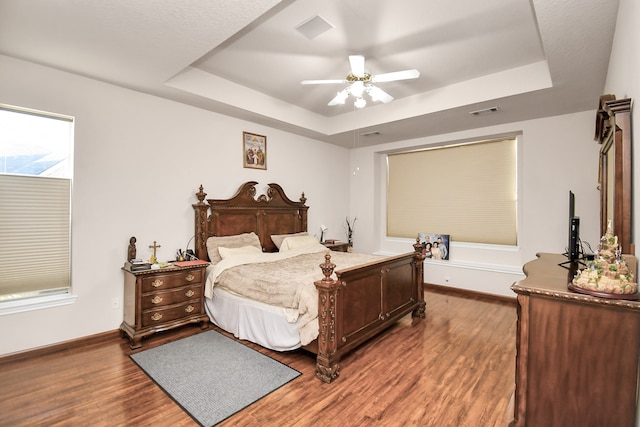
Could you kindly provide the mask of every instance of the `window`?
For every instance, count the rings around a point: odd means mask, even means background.
[[[70,229],[73,129],[73,118],[53,114],[0,105],[0,272],[0,302],[16,300],[37,296],[70,293]]]
[[[416,151],[391,154],[387,157],[388,178],[387,189],[387,235],[393,237],[415,238],[417,232],[449,234],[452,241],[504,245],[517,245],[517,137],[503,139],[453,145]]]

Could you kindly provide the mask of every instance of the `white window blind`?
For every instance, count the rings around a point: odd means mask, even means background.
[[[452,241],[506,245],[517,245],[517,141],[515,137],[504,139],[457,145],[388,155],[387,218],[387,236],[414,238],[418,232],[449,234]]]
[[[73,127],[73,118],[64,116],[0,104],[0,302],[53,294],[70,293],[70,240]]]
[[[66,292],[70,283],[70,191],[71,179],[0,174],[0,250],[0,293],[6,299],[13,299],[25,296],[41,295],[43,291],[52,292]]]

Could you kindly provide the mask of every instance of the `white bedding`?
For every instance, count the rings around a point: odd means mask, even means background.
[[[319,265],[324,262],[324,255],[327,250],[325,246],[318,244],[301,247],[297,247],[285,252],[254,254],[256,253],[239,253],[223,259],[216,264],[208,267],[205,294],[208,299],[215,299],[214,288],[221,288],[236,296],[247,298],[272,306],[281,311],[288,323],[297,325],[300,345],[306,345],[318,337],[317,311],[318,307],[318,295],[314,283],[324,277]],[[332,252],[332,262],[337,265],[336,270],[342,269],[369,262],[379,260],[381,256]]]
[[[298,322],[289,322],[283,312],[282,308],[273,306],[248,299],[231,293],[220,287],[213,288],[213,299],[205,298],[205,304],[206,312],[213,323],[241,340],[247,340],[276,351],[290,351],[301,347],[300,336],[298,330]]]

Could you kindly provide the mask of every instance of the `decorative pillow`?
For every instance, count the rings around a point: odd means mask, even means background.
[[[281,246],[284,239],[289,237],[302,236],[307,236],[309,232],[301,232],[297,233],[286,234],[276,235],[271,235],[271,238],[273,242],[279,250]]]
[[[251,254],[256,254],[256,253],[260,254],[263,252],[255,246],[245,246],[237,248],[229,248],[220,246],[222,247],[218,247],[218,251],[222,259],[225,259],[232,256]]]
[[[247,246],[253,246],[262,251],[262,247],[260,243],[259,238],[254,232],[246,233],[231,236],[213,237],[209,237],[206,242],[207,250],[210,262],[214,264],[222,260],[219,251],[219,247],[232,248],[239,248]]]
[[[320,244],[317,239],[313,236],[305,235],[307,236],[294,236],[285,238],[282,243],[280,250],[281,252],[285,252],[291,250],[299,248],[310,247],[316,246]]]

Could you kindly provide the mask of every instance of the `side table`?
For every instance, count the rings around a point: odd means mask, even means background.
[[[122,268],[124,272],[124,319],[120,327],[121,335],[129,337],[131,349],[142,347],[142,338],[155,333],[175,328],[190,323],[200,322],[203,329],[209,328],[209,319],[204,308],[204,288],[206,263],[180,267],[173,265],[159,269],[152,269],[137,271],[132,271],[126,266]]]

